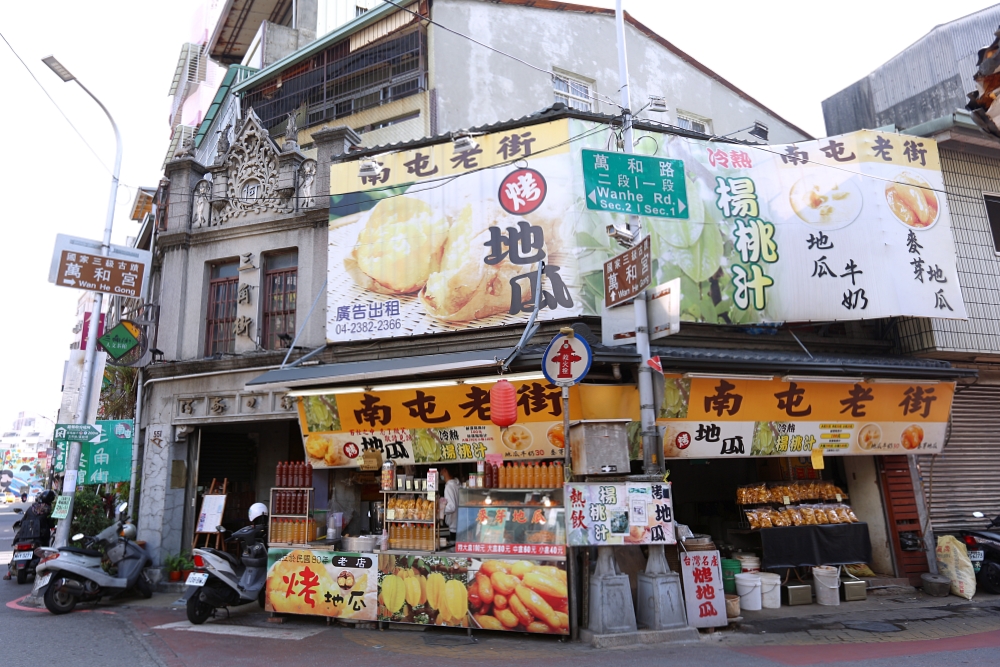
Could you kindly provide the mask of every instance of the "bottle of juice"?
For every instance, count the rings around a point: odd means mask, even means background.
[[[498,474],[497,487],[502,489],[507,488],[506,483],[506,472],[507,468],[505,464],[498,467]]]

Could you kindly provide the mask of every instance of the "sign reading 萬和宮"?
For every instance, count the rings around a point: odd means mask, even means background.
[[[955,386],[953,382],[915,381],[866,382],[816,382],[786,378],[765,379],[688,377],[666,374],[663,404],[659,408],[657,423],[664,428],[664,456],[670,458],[726,458],[752,456],[780,456],[809,457],[813,451],[822,450],[825,455],[936,454],[943,449]]]
[[[688,209],[683,162],[679,160],[618,152],[581,150],[587,208],[626,214],[665,218],[688,218]]]
[[[868,130],[814,141],[768,146],[725,144],[637,130],[635,155],[605,151],[609,129],[591,121],[563,119],[481,135],[476,149],[455,155],[451,141],[379,155],[377,173],[361,174],[358,161],[331,164],[327,340],[356,341],[525,324],[533,311],[536,288],[541,294],[539,321],[601,315],[606,294],[604,264],[622,250],[607,233],[608,226],[625,227],[633,213],[650,241],[650,285],[680,279],[680,320],[732,326],[764,322],[857,320],[901,316],[965,319],[966,313],[958,279],[950,219],[935,141]],[[678,210],[662,218],[667,193]],[[647,212],[626,207],[625,203],[652,206]],[[540,262],[545,262],[540,285],[536,285]]]
[[[96,484],[126,482],[131,480],[133,424],[133,420],[97,420],[96,435],[91,440],[81,443],[81,453],[79,465],[79,484]],[[58,474],[65,471],[66,459],[69,449],[69,442],[56,438],[57,449],[53,469]]]

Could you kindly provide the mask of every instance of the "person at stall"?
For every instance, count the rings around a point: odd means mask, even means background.
[[[457,521],[459,502],[459,489],[460,485],[451,468],[447,467],[442,467],[441,476],[445,483],[443,497],[445,502],[443,513],[443,517],[449,531],[449,541],[454,543],[457,530]]]

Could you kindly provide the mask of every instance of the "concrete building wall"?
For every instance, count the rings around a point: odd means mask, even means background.
[[[874,457],[868,456],[844,456],[843,460],[848,482],[848,490],[851,506],[860,520],[868,523],[873,559],[870,565],[875,572],[885,574],[894,574],[892,547],[886,524],[886,514],[879,483],[878,474]]]
[[[434,3],[434,19],[440,23],[530,63],[591,83],[601,101],[595,101],[594,112],[618,113],[618,68],[614,16],[491,3],[478,0],[439,0]],[[436,91],[440,133],[526,116],[555,103],[551,76],[433,26],[429,26],[431,87]],[[770,143],[790,142],[806,138],[803,133],[719,81],[712,78],[633,27],[626,24],[632,107],[636,110],[645,105],[650,95],[664,96],[671,110],[666,114],[643,112],[642,117],[674,124],[678,110],[711,120],[711,130],[721,135],[750,126],[757,119],[770,127]]]

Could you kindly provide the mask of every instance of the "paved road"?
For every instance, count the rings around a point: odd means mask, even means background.
[[[21,607],[15,602],[29,590],[12,582],[0,582],[0,643],[17,653],[19,640],[32,661],[44,664],[71,657],[74,667],[101,667],[124,664],[146,667],[206,667],[222,664],[232,667],[294,664],[298,667],[327,666],[332,662],[346,662],[364,667],[467,667],[471,665],[570,667],[661,667],[665,662],[694,667],[762,667],[812,665],[830,666],[863,665],[878,667],[996,666],[1000,641],[1000,606],[911,608],[884,619],[899,624],[900,632],[887,635],[847,629],[831,620],[798,624],[781,621],[760,621],[742,633],[718,633],[695,644],[600,650],[547,637],[479,633],[476,643],[468,643],[464,634],[445,631],[367,630],[328,626],[322,619],[297,617],[283,624],[272,624],[254,604],[234,611],[231,617],[194,627],[187,623],[182,606],[174,603],[178,596],[161,594],[148,601],[130,599],[117,604],[83,605],[74,613],[59,617]],[[0,549],[9,547],[14,516],[9,508],[0,508]],[[880,620],[875,611],[863,620]]]

